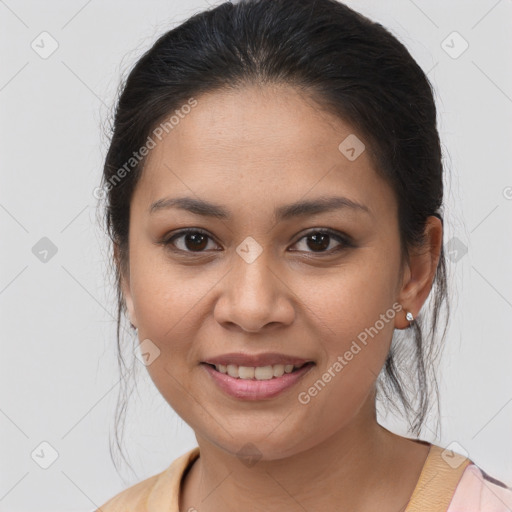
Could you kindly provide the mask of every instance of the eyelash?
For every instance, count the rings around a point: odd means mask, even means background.
[[[313,251],[293,251],[296,252],[305,252],[321,256],[324,255],[329,255],[347,248],[354,247],[354,245],[349,237],[329,228],[313,228],[296,241],[294,245],[303,239],[314,234],[319,234],[328,235],[342,245],[327,251],[321,251],[317,252]],[[208,251],[193,251],[180,249],[176,248],[173,244],[176,240],[189,234],[200,234],[205,236],[212,240],[212,237],[205,231],[199,228],[187,228],[176,233],[170,237],[166,238],[160,242],[163,246],[175,252],[188,254],[199,255]]]

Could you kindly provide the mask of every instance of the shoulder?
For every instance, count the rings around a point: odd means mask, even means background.
[[[167,469],[140,482],[122,491],[110,499],[94,512],[139,512],[142,510],[158,509],[165,510],[173,510],[177,503],[181,480],[185,471],[195,460],[199,455],[199,447],[196,447],[175,459]]]
[[[463,510],[466,512],[510,512],[512,509],[512,488],[508,487],[505,483],[491,476],[475,464],[473,463],[466,468],[456,489],[449,508],[447,512],[456,512]]]
[[[139,510],[145,510],[145,506],[153,489],[158,480],[162,477],[165,471],[146,479],[122,491],[110,499],[95,511],[93,512],[116,512],[121,511],[125,512]]]

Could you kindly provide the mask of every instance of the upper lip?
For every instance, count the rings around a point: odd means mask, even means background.
[[[252,355],[244,353],[230,353],[214,357],[210,357],[202,362],[215,365],[226,365],[231,364],[239,366],[254,367],[273,365],[281,364],[288,365],[300,366],[312,360],[310,360],[288,355],[276,353],[267,353]]]

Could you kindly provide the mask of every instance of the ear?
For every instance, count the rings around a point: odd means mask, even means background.
[[[120,274],[120,282],[123,296],[129,316],[130,322],[134,327],[138,327],[135,313],[133,303],[130,287],[129,267],[125,270],[121,264],[120,251],[118,244],[114,244],[114,256],[117,268]]]
[[[409,323],[405,317],[406,312],[411,312],[414,318],[418,315],[431,290],[441,253],[443,236],[443,225],[441,220],[437,217],[433,216],[429,216],[426,223],[424,244],[420,247],[413,249],[409,255],[409,261],[404,270],[403,281],[398,300],[403,307],[403,314],[396,317],[395,323],[395,327],[399,329],[404,329],[409,327]]]

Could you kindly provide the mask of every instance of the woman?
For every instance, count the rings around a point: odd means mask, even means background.
[[[436,391],[434,364],[442,338],[438,336],[447,292],[443,246],[443,172],[435,106],[429,81],[403,45],[388,31],[335,0],[248,0],[199,13],[158,39],[131,71],[118,103],[102,184],[107,198],[106,220],[114,251],[120,314],[127,313],[140,341],[141,358],[165,401],[194,429],[198,446],[172,462],[168,469],[121,492],[101,507],[102,512],[135,510],[198,511],[262,510],[449,511],[510,510],[512,492],[462,455],[418,438]],[[416,438],[401,437],[378,424],[376,417],[376,398],[402,412]]]

